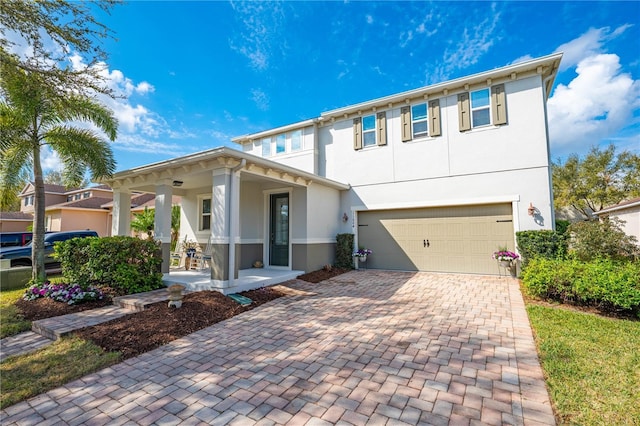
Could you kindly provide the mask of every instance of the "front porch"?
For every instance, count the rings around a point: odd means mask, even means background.
[[[304,273],[304,271],[294,270],[287,270],[263,268],[251,268],[249,269],[243,269],[238,271],[238,276],[229,287],[224,287],[214,280],[211,279],[210,271],[207,269],[200,271],[177,269],[171,269],[169,273],[163,274],[163,283],[167,286],[174,284],[180,284],[185,286],[186,290],[191,291],[213,290],[218,291],[225,295],[278,284],[286,281],[291,280]]]

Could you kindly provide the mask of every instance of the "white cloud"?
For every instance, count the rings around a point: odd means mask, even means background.
[[[366,18],[367,25],[368,24],[373,24],[374,20],[373,16],[369,14],[367,14],[365,18]]]
[[[628,125],[635,110],[640,107],[640,82],[632,78],[630,74],[622,72],[619,56],[612,54],[593,54],[586,44],[577,43],[572,46],[580,44],[584,47],[586,56],[578,62],[576,70],[577,76],[567,85],[559,84],[548,102],[548,115],[551,147],[556,155],[585,150],[592,146],[597,145],[601,140],[611,138]]]
[[[276,40],[283,26],[284,14],[280,3],[268,3],[248,1],[244,2],[231,1],[231,5],[241,22],[242,29],[229,40],[230,48],[240,53],[247,58],[254,69],[261,71],[265,70],[269,67],[273,48],[277,46],[287,46],[282,40]]]
[[[556,52],[563,52],[563,57],[560,69],[562,71],[575,66],[584,58],[603,52],[603,47],[606,42],[616,38],[632,25],[626,24],[617,28],[612,32],[609,27],[605,27],[596,29],[592,28],[577,38],[561,45],[556,50]]]
[[[263,90],[259,89],[251,89],[251,99],[261,111],[266,111],[269,109],[269,98],[267,94]]]

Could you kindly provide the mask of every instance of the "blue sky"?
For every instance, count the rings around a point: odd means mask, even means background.
[[[127,98],[107,101],[121,123],[118,138],[112,146],[121,170],[224,145],[235,147],[230,138],[318,116],[321,112],[561,51],[565,52],[560,73],[548,105],[552,158],[563,158],[572,153],[586,154],[591,146],[615,144],[618,148],[640,153],[640,2],[315,2],[223,2],[133,1],[116,7],[110,15],[98,14],[98,19],[113,30],[118,41],[109,41],[103,46],[110,56],[107,65],[111,84]],[[56,162],[53,156],[47,164],[53,168]]]

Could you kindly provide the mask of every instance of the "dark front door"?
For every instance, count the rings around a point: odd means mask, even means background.
[[[272,194],[270,201],[270,266],[288,266],[289,252],[289,196],[286,192],[285,194]]]

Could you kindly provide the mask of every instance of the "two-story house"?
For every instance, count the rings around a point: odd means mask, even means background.
[[[334,261],[336,233],[354,233],[357,246],[373,250],[366,267],[399,270],[498,274],[497,266],[490,256],[502,245],[515,250],[515,231],[534,229],[552,229],[554,224],[546,104],[562,55],[556,54],[322,113],[316,118],[232,139],[242,149],[218,148],[117,173],[108,182],[114,190],[113,234],[127,234],[129,225],[128,205],[132,191],[156,193],[156,236],[163,242],[164,254],[168,259],[170,200],[174,193],[182,197],[181,237],[214,244],[209,286],[227,292],[237,289],[239,273],[260,259],[268,269],[311,271]]]

